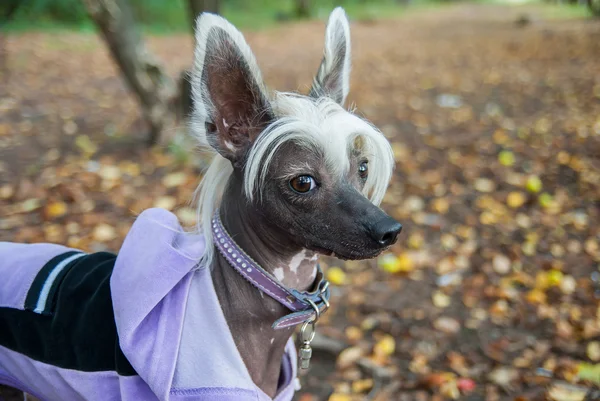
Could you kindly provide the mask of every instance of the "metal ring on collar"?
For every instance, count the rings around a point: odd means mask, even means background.
[[[323,302],[325,305],[325,310],[324,308],[323,313],[327,311],[329,309],[330,305],[329,301],[325,298],[323,294],[321,294],[320,297]]]
[[[324,308],[323,313],[327,311],[329,309],[330,305],[330,304],[326,297],[325,298],[325,293],[327,290],[329,286],[329,282],[327,281],[325,281],[321,290],[319,294],[320,299],[322,300],[325,305],[325,310]]]
[[[315,323],[319,320],[320,316],[320,310],[319,308],[313,300],[307,299],[306,301],[312,306],[316,314],[313,323]]]

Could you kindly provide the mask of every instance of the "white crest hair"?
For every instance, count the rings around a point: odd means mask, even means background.
[[[192,88],[195,105],[192,120],[192,129],[201,144],[213,154],[213,158],[197,191],[198,199],[198,230],[203,232],[206,242],[206,251],[201,261],[204,266],[211,264],[214,252],[211,224],[212,216],[219,204],[233,168],[231,162],[210,148],[206,135],[205,122],[211,122],[213,105],[202,79],[207,38],[210,31],[214,25],[224,30],[238,47],[259,87],[269,101],[276,119],[260,134],[250,150],[244,168],[244,193],[250,201],[259,201],[271,161],[282,144],[291,141],[304,148],[322,153],[329,171],[340,178],[349,171],[351,152],[357,151],[369,161],[369,174],[362,193],[378,206],[382,200],[392,175],[394,160],[390,144],[380,131],[368,122],[347,111],[330,97],[322,96],[317,99],[297,94],[276,92],[270,99],[267,95],[255,58],[240,32],[223,18],[209,14],[203,14],[197,21],[195,64],[192,76]],[[343,99],[348,94],[350,63],[350,44],[348,23],[342,8],[336,8],[329,18],[324,59],[319,72],[329,60],[335,60],[341,37],[335,33],[344,32],[343,42],[346,46],[343,72]],[[340,22],[345,29],[328,29]]]

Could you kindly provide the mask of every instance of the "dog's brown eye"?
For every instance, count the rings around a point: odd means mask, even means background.
[[[360,164],[358,169],[359,173],[359,175],[362,179],[366,179],[368,176],[368,162],[365,161]]]
[[[294,178],[290,182],[290,187],[295,191],[299,193],[305,193],[310,191],[316,187],[316,183],[313,177],[307,175],[303,175]]]

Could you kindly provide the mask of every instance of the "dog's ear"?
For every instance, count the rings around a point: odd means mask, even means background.
[[[193,125],[202,142],[211,146],[224,157],[230,160],[236,168],[243,165],[247,153],[256,138],[272,120],[272,114],[261,74],[253,54],[240,32],[232,25],[224,19],[215,15],[204,13],[197,19],[196,34],[195,65],[192,74],[192,95],[194,100]]]
[[[351,53],[349,24],[345,12],[341,7],[337,7],[330,15],[326,30],[324,55],[311,89],[310,96],[315,97],[328,96],[342,106],[344,102],[349,91],[349,80],[351,65],[350,59]]]

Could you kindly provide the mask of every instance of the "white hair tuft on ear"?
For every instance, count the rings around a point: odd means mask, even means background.
[[[343,8],[337,7],[330,15],[326,30],[324,55],[317,74],[314,80],[310,93],[311,97],[316,97],[327,96],[335,100],[338,104],[343,105],[348,94],[351,65],[351,54],[350,31],[348,20]]]
[[[234,166],[238,167],[243,166],[247,152],[256,138],[270,122],[272,118],[267,92],[254,56],[241,33],[234,26],[224,19],[213,14],[203,13],[197,20],[195,58],[192,74],[192,94],[194,106],[191,118],[191,129],[202,146],[216,153],[203,179],[198,192],[198,229],[204,233],[207,245],[206,251],[202,258],[203,264],[209,264],[215,252],[212,245],[211,222],[212,215],[218,205]]]
[[[202,145],[207,146],[209,145],[206,133],[206,123],[215,123],[212,119],[214,112],[214,104],[206,85],[206,65],[209,39],[222,42],[215,46],[218,53],[219,49],[227,50],[228,46],[233,46],[243,61],[253,83],[261,93],[263,97],[267,98],[267,91],[264,85],[261,73],[253,53],[244,38],[241,32],[225,19],[217,15],[203,12],[196,20],[194,67],[192,73],[192,93],[194,108],[192,115],[192,129]],[[221,54],[217,54],[212,57],[219,58]]]

